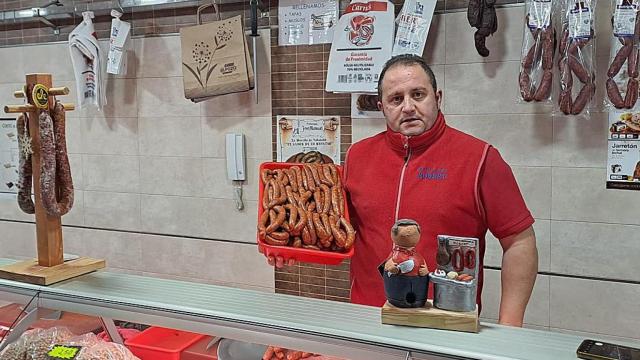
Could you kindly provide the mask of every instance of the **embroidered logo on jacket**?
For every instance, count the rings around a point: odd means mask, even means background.
[[[447,177],[447,170],[448,169],[444,168],[419,167],[417,176],[419,180],[445,180]]]

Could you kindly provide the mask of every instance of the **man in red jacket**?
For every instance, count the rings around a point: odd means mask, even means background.
[[[448,126],[441,111],[442,91],[438,89],[434,74],[422,58],[414,55],[399,55],[388,61],[379,78],[379,107],[387,121],[387,131],[355,143],[349,148],[345,163],[343,183],[348,195],[351,220],[356,230],[355,253],[351,261],[351,300],[355,303],[377,306],[382,306],[386,300],[382,282],[376,269],[386,258],[392,246],[389,231],[397,219],[405,218],[417,220],[422,230],[420,242],[416,250],[426,258],[429,269],[436,269],[437,234],[480,238],[480,270],[485,249],[485,235],[488,229],[499,239],[504,252],[502,264],[502,290],[499,323],[521,327],[526,307],[537,275],[537,252],[532,225],[534,221],[524,202],[510,167],[505,163],[496,149],[482,141]],[[477,303],[481,298],[483,276],[480,271]],[[269,259],[270,263],[280,266],[284,263],[283,259]]]

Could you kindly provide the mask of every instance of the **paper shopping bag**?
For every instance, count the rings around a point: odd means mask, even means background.
[[[220,20],[220,15],[216,4],[207,4],[198,8],[198,25],[180,29],[184,89],[185,97],[189,99],[200,99],[225,94],[250,90],[254,87],[254,74],[244,33],[242,16],[238,15],[224,20]],[[214,6],[219,20],[202,25],[200,14],[203,9],[210,6]]]

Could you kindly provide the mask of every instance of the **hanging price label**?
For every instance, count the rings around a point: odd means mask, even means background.
[[[78,346],[74,346],[54,345],[52,349],[47,353],[48,359],[59,359],[72,360],[76,358],[80,351],[82,347]]]

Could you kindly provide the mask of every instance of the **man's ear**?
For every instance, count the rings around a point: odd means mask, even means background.
[[[441,110],[442,108],[443,93],[441,89],[438,89],[438,91],[436,93],[437,102],[438,110]]]
[[[378,101],[377,104],[378,110],[383,112],[384,114],[384,110],[383,105],[381,101]]]

